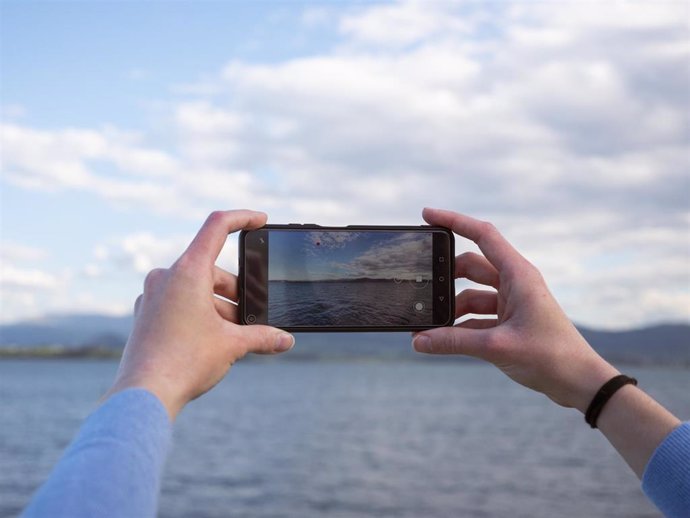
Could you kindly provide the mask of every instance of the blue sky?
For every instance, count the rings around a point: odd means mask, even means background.
[[[61,128],[67,123],[77,126],[101,125],[105,122],[119,126],[136,127],[146,124],[146,101],[159,102],[170,95],[172,86],[213,73],[231,57],[250,61],[273,62],[300,54],[309,50],[294,29],[300,18],[300,11],[288,3],[262,2],[102,2],[31,2],[2,2],[3,62],[3,98],[5,103],[29,106],[24,121],[43,128]],[[326,44],[328,39],[315,34],[318,44]]]
[[[169,265],[184,248],[208,212],[215,209],[247,207],[265,210],[274,223],[307,222],[326,224],[419,224],[422,206],[437,205],[492,220],[544,274],[569,315],[579,323],[612,328],[690,319],[690,78],[690,38],[688,2],[461,2],[2,2],[0,17],[0,231],[2,322],[69,312],[128,313],[149,268]],[[236,242],[232,237],[217,264],[236,272]],[[474,246],[459,240],[459,252]]]

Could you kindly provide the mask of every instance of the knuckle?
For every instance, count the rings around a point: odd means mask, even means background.
[[[535,281],[544,282],[544,278],[542,273],[537,266],[532,263],[528,261],[526,261],[526,266],[530,276],[532,276]]]
[[[482,221],[480,224],[480,230],[482,235],[493,235],[499,232],[496,226],[492,223],[488,221]]]
[[[449,354],[460,354],[462,351],[461,335],[458,333],[449,333],[448,337],[446,341],[443,345],[444,347],[443,352]]]
[[[532,263],[523,257],[523,260],[513,266],[513,271],[514,275],[518,276],[532,286],[543,284],[546,284],[543,276],[539,269]]]
[[[207,218],[207,222],[213,224],[219,223],[223,220],[225,216],[225,212],[220,210],[215,210],[211,212]]]
[[[261,335],[258,337],[260,341],[259,349],[264,353],[273,353],[276,339],[276,336],[274,332],[270,327],[266,326],[262,331]]]
[[[441,335],[433,337],[429,344],[429,352],[432,354],[454,354],[456,350],[456,339],[455,334],[451,332],[448,332]]]
[[[161,278],[165,275],[166,270],[161,268],[155,268],[150,271],[147,274],[144,281],[144,290],[150,289],[157,283],[159,282]]]
[[[456,312],[465,312],[468,308],[469,299],[471,296],[471,289],[465,289],[458,294],[455,299],[455,304]]]
[[[234,348],[239,358],[246,356],[249,352],[260,353],[266,352],[269,334],[267,329],[260,325],[252,326],[239,326],[236,328],[237,332],[237,339],[235,342]]]
[[[452,212],[451,217],[451,226],[453,229],[457,229],[461,227],[462,225],[462,217],[459,213],[455,212]]]
[[[477,232],[476,236],[474,240],[477,245],[482,249],[483,244],[487,242],[494,240],[497,234],[499,234],[497,229],[493,223],[486,221],[480,221],[477,228]]]
[[[470,263],[474,260],[473,252],[464,252],[456,257],[455,264],[455,273],[454,271],[456,277],[464,277],[468,272]]]

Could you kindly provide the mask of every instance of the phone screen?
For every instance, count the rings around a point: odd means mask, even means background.
[[[246,265],[244,317],[246,323],[265,323],[277,327],[294,329],[365,328],[424,328],[447,323],[452,274],[449,270],[450,250],[447,231],[421,230],[369,230],[264,228],[246,233],[244,247]]]

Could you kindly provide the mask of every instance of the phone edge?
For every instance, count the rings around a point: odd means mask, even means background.
[[[430,225],[358,225],[336,226],[325,226],[314,224],[304,224],[290,223],[288,224],[267,224],[260,228],[269,230],[294,229],[318,229],[330,231],[347,230],[379,230],[384,231],[388,229],[399,230],[418,230],[422,228],[434,231],[441,231],[447,234],[449,239],[450,273],[451,280],[449,284],[450,306],[449,310],[450,318],[448,322],[444,324],[429,326],[388,327],[384,329],[380,327],[360,327],[354,328],[332,327],[312,327],[308,328],[288,326],[276,328],[293,333],[343,333],[376,332],[384,333],[395,332],[416,332],[436,328],[453,326],[455,321],[455,236],[451,229],[445,227]],[[238,309],[240,325],[249,325],[244,318],[243,304],[245,287],[244,282],[244,237],[250,230],[241,230],[239,234],[238,253]]]

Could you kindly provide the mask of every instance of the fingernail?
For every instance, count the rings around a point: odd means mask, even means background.
[[[277,336],[274,348],[275,352],[281,352],[286,351],[292,348],[295,342],[294,336],[290,334],[286,333],[282,333]]]
[[[417,350],[421,352],[427,352],[430,350],[431,340],[428,336],[422,335],[417,335],[413,341],[413,347]]]

